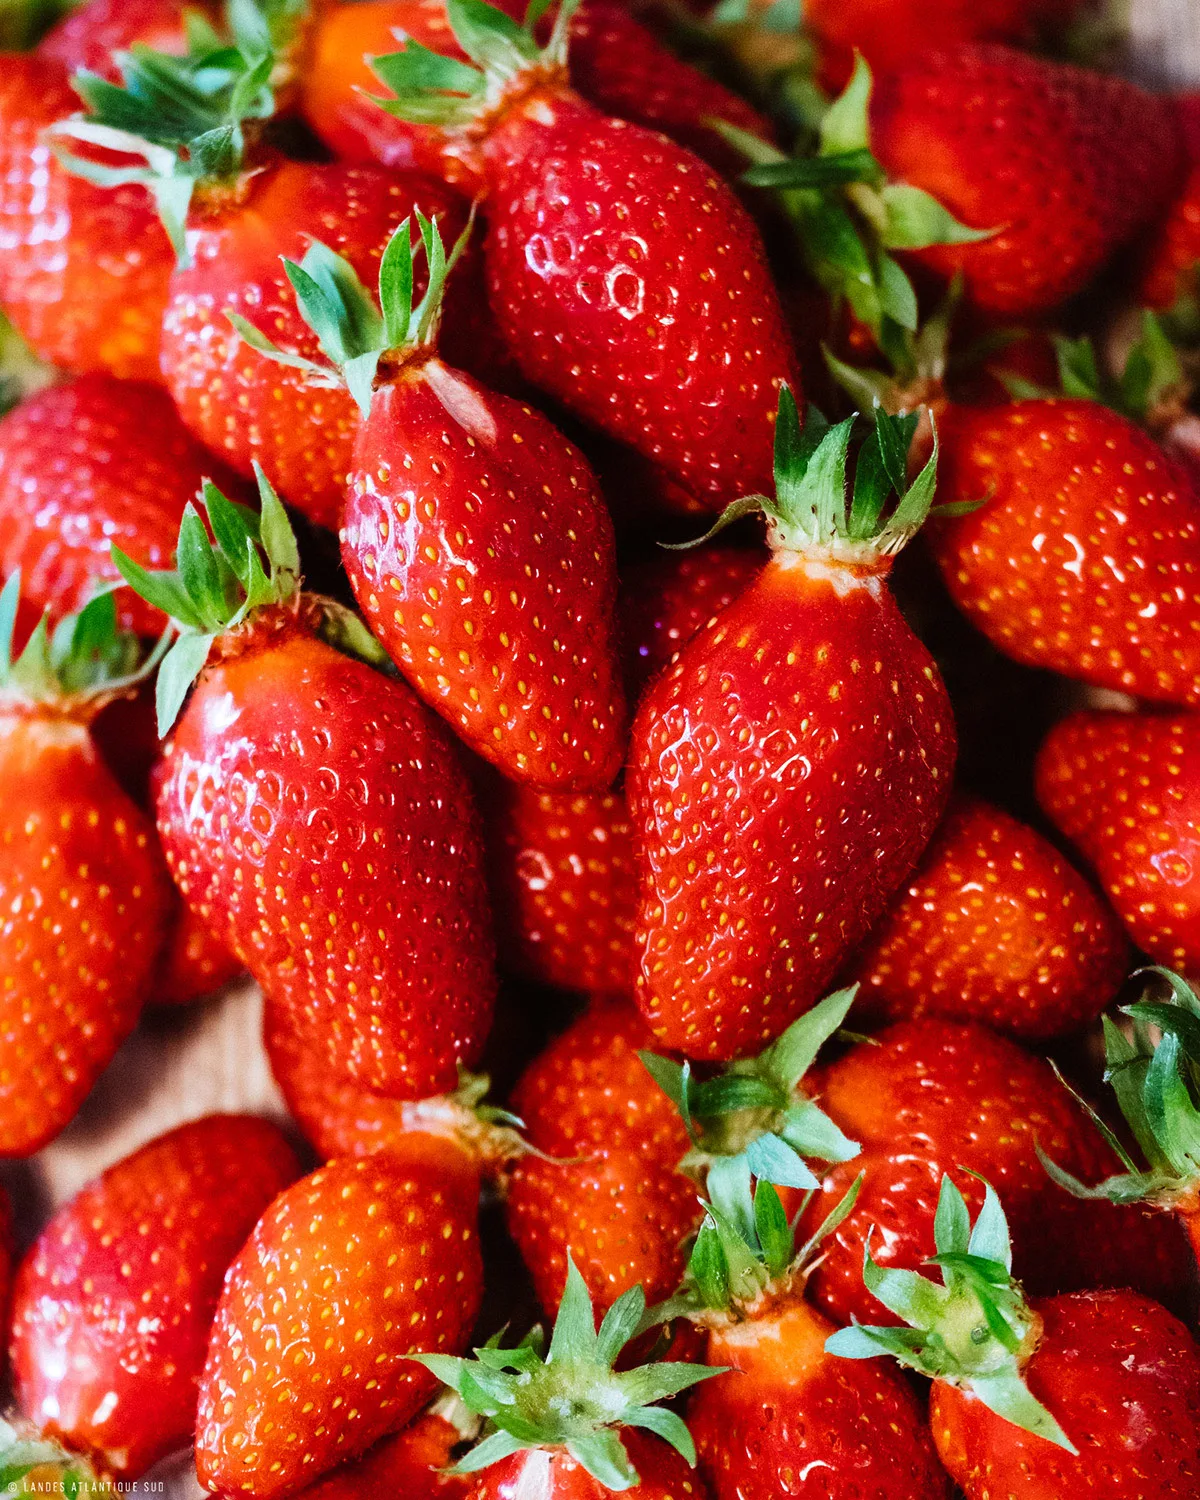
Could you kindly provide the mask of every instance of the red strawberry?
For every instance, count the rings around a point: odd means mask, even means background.
[[[668,552],[633,565],[623,572],[619,613],[626,668],[627,694],[634,703],[643,690],[701,628],[739,597],[763,569],[768,555],[756,549],[716,545],[693,551]]]
[[[1157,959],[1185,971],[1194,969],[1200,958],[1200,719],[1185,715],[1078,713],[1060,722],[1045,739],[1036,766],[1037,795],[1045,812],[1086,857],[1135,943]]]
[[[244,973],[242,964],[195,913],[180,902],[161,954],[152,989],[151,1000],[155,1005],[184,1006],[208,998]]]
[[[363,1500],[364,1496],[394,1494],[408,1500],[467,1500],[474,1482],[469,1476],[453,1472],[454,1452],[462,1441],[462,1435],[450,1421],[432,1411],[422,1415],[398,1433],[377,1445],[359,1460],[338,1469],[298,1493],[297,1500]]]
[[[485,252],[491,301],[498,323],[526,377],[583,419],[630,446],[712,507],[767,486],[770,475],[770,445],[778,386],[795,380],[795,363],[756,229],[733,193],[688,151],[642,127],[608,118],[567,88],[564,63],[571,4],[561,7],[552,39],[543,53],[499,11],[468,11],[449,0],[450,23],[476,60],[487,64],[490,90],[503,85],[511,102],[480,125],[483,96],[462,97],[482,79],[459,68],[446,88],[429,87],[426,65],[416,50],[375,61],[376,72],[398,98],[385,104],[391,114],[440,123],[447,159],[464,160],[484,180],[489,233]]]
[[[1007,407],[956,409],[943,425],[942,499],[984,501],[977,509],[932,528],[931,543],[948,589],[961,609],[1001,649],[1025,664],[1050,668],[1077,679],[1166,702],[1200,704],[1200,646],[1193,625],[1200,589],[1200,497],[1186,473],[1148,435],[1118,413],[1088,400],[1034,400]]]
[[[373,100],[380,88],[367,59],[393,51],[400,37],[465,62],[466,56],[454,39],[443,0],[355,0],[326,8],[317,25],[312,62],[303,81],[302,108],[311,127],[342,158],[405,168],[422,167],[437,159],[437,135],[425,127],[382,114]],[[664,132],[723,170],[739,160],[708,122],[714,118],[769,139],[773,131],[769,123],[743,99],[672,53],[625,8],[608,0],[584,0],[571,24],[571,80],[582,96],[605,111]],[[523,7],[506,2],[500,8],[520,21]]]
[[[617,575],[611,522],[594,476],[582,455],[530,406],[496,394],[437,356],[435,346],[447,262],[438,227],[418,216],[430,277],[426,296],[414,304],[414,259],[407,220],[395,233],[381,269],[378,309],[349,264],[315,241],[301,265],[287,263],[304,317],[318,331],[328,363],[314,368],[327,377],[332,363],[362,408],[342,525],[342,557],[357,599],[375,635],[421,696],[444,715],[472,748],[515,780],[551,787],[606,788],[624,759],[623,709],[613,623]],[[293,359],[256,338],[258,346],[275,358]]]
[[[261,520],[233,507],[211,486],[205,487],[209,518],[222,547],[215,553],[193,509],[180,527],[180,574],[147,574],[117,552],[121,573],[155,603],[177,613],[183,632],[159,674],[160,727],[169,727],[194,676],[200,678],[165,750],[156,790],[158,828],[168,863],[187,902],[243,963],[295,1026],[321,1038],[332,1071],[390,1095],[416,1099],[455,1087],[458,1062],[472,1062],[487,1033],[494,988],[481,842],[465,776],[448,738],[406,688],[321,637],[373,647],[360,622],[330,602],[298,593],[298,555],[282,507],[264,480]]]
[[[197,495],[205,470],[205,457],[184,428],[168,396],[158,387],[94,374],[31,395],[0,421],[0,573],[21,570],[25,595],[56,618],[82,609],[97,584],[119,578],[109,553],[114,542],[148,568],[169,564],[185,505]],[[163,615],[124,588],[117,594],[121,626],[149,636],[163,629]]]
[[[27,1419],[69,1451],[89,1458],[101,1472],[132,1479],[190,1440],[195,1422],[197,1384],[225,1271],[267,1206],[300,1172],[293,1152],[276,1126],[250,1116],[212,1115],[163,1135],[111,1168],[54,1215],[19,1269],[14,1291],[11,1353],[18,1407]]]
[[[421,1410],[435,1382],[408,1356],[423,1349],[453,1353],[464,1347],[479,1306],[483,1281],[473,1201],[447,1190],[434,1171],[417,1163],[394,1164],[383,1154],[366,1159],[336,1161],[301,1180],[276,1199],[229,1270],[213,1327],[201,1386],[196,1448],[200,1481],[211,1491],[266,1500],[289,1493],[346,1459],[352,1459]]]
[[[697,1058],[730,1059],[770,1041],[813,1002],[905,878],[940,819],[948,794],[955,744],[952,711],[933,661],[902,619],[885,581],[890,559],[924,518],[932,498],[934,459],[909,488],[903,459],[917,419],[880,416],[859,462],[853,505],[844,494],[850,421],[823,433],[812,417],[802,437],[787,393],[781,402],[776,500],[764,500],[773,555],[758,579],[696,637],[644,695],[635,721],[629,791],[641,877],[638,1001],[660,1043]],[[895,512],[880,519],[893,483],[899,487]]]
[[[951,1171],[971,1202],[981,1201],[981,1188],[968,1172],[983,1174],[1003,1192],[1013,1218],[1019,1262],[1032,1261],[1062,1200],[1048,1180],[1038,1158],[1038,1148],[1089,1180],[1104,1174],[1108,1155],[1045,1062],[977,1025],[956,1025],[930,1018],[896,1024],[878,1035],[875,1045],[860,1045],[825,1070],[814,1083],[824,1110],[849,1136],[863,1144],[863,1156],[831,1170],[805,1221],[814,1226],[839,1200],[860,1170],[865,1182],[854,1210],[823,1245],[824,1255],[810,1282],[815,1301],[838,1322],[880,1315],[860,1279],[864,1246],[870,1233],[879,1263],[909,1269],[921,1263],[943,1175]]]
[[[1151,237],[1144,259],[1135,295],[1136,304],[1162,310],[1169,310],[1179,298],[1194,291],[1197,268],[1200,264],[1200,95],[1190,94],[1179,97],[1177,102],[1191,166],[1181,188]]]
[[[1054,308],[1082,289],[1120,247],[1168,201],[1183,170],[1181,135],[1172,106],[1120,79],[1037,58],[997,45],[965,45],[927,53],[879,79],[871,109],[873,150],[891,177],[930,192],[961,222],[997,233],[979,242],[914,250],[911,259],[947,278],[961,272],[969,299],[981,309],[1009,316],[1026,316]]]
[[[637,902],[629,812],[622,792],[594,793],[553,792],[501,782],[497,778],[481,801],[486,817],[493,896],[502,961],[514,971],[543,983],[590,994],[631,995],[634,977],[633,937]]]
[[[81,68],[99,74],[116,83],[121,79],[111,54],[138,45],[173,53],[185,52],[184,5],[178,0],[88,0],[68,13],[38,42],[37,53],[58,60],[72,74]],[[200,4],[186,7],[213,20],[219,7],[211,0],[201,0]]]
[[[472,1500],[509,1500],[536,1496],[540,1500],[602,1500],[616,1489],[640,1500],[707,1500],[707,1490],[691,1472],[696,1450],[683,1420],[675,1412],[650,1405],[724,1372],[674,1361],[628,1368],[614,1369],[647,1309],[642,1287],[631,1288],[596,1327],[594,1311],[582,1278],[573,1264],[548,1350],[541,1328],[536,1328],[514,1349],[504,1350],[495,1338],[471,1360],[429,1356],[422,1362],[455,1389],[470,1409],[489,1419],[496,1430],[462,1459],[455,1470],[479,1475],[469,1493]]]
[[[124,378],[157,379],[160,332],[171,262],[170,244],[157,222],[147,189],[135,182],[108,191],[72,175],[55,160],[42,132],[79,106],[65,67],[54,57],[7,54],[0,69],[0,306],[40,358],[76,371],[105,370]]]
[[[1114,915],[1082,877],[1042,837],[1001,810],[969,797],[957,800],[905,889],[894,901],[848,970],[864,987],[855,1015],[892,1021],[929,1014],[988,1023],[998,1031],[1036,1041],[1069,1033],[1096,1018],[1112,999],[1128,969],[1129,949]]]
[[[117,635],[111,596],[64,622],[51,639],[40,625],[16,663],[10,663],[9,643],[17,605],[18,579],[14,574],[0,596],[0,848],[0,1035],[5,1064],[0,1074],[0,1156],[25,1156],[37,1150],[64,1128],[135,1023],[148,996],[169,910],[170,889],[152,825],[116,782],[93,743],[87,726],[107,694],[119,689],[138,657],[136,640]]]
[[[1129,1291],[1109,1291],[1028,1302],[1011,1275],[1011,1250],[1004,1214],[991,1188],[974,1226],[962,1197],[946,1178],[939,1203],[935,1233],[940,1279],[886,1277],[868,1255],[863,1277],[907,1327],[844,1328],[826,1343],[830,1352],[858,1361],[888,1354],[934,1379],[930,1421],[939,1457],[970,1500],[1078,1494],[1091,1490],[1131,1500],[1186,1495],[1200,1478],[1200,1353],[1184,1325],[1152,1301]]]

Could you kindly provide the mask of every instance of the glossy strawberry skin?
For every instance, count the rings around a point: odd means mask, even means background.
[[[481,799],[487,827],[489,863],[501,962],[515,973],[549,985],[590,994],[631,996],[635,970],[633,939],[636,911],[636,886],[630,818],[623,792],[587,793],[554,792],[498,782]]]
[[[75,113],[80,105],[64,67],[54,58],[8,54],[0,67],[0,307],[36,353],[49,362],[80,372],[103,370],[125,378],[156,380],[162,317],[174,254],[145,188],[135,184],[103,189],[65,171],[41,134],[52,124]]]
[[[214,466],[182,425],[169,397],[159,386],[93,373],[29,396],[0,421],[0,575],[21,569],[23,596],[58,619],[83,607],[99,582],[118,578],[110,547],[116,544],[145,567],[162,568],[172,565],[181,516]],[[163,615],[125,588],[117,594],[120,624],[147,636],[158,634],[166,624]]]
[[[202,1484],[214,1492],[266,1500],[292,1492],[343,1461],[357,1457],[421,1410],[437,1382],[407,1355],[417,1352],[459,1353],[466,1343],[481,1300],[482,1275],[473,1204],[445,1190],[436,1172],[378,1157],[334,1162],[298,1182],[275,1200],[230,1269],[214,1323],[201,1389],[197,1431],[197,1469]]]
[[[160,1137],[111,1168],[56,1214],[20,1266],[14,1289],[11,1355],[19,1409],[36,1426],[119,1477],[135,1479],[161,1458],[188,1443],[194,1429],[198,1380],[225,1271],[270,1202],[300,1174],[294,1153],[277,1126],[250,1116],[213,1114]]]
[[[161,953],[151,993],[151,1003],[160,1006],[187,1006],[210,997],[243,974],[243,965],[212,933],[208,925],[180,901]]]
[[[796,363],[756,229],[732,191],[692,154],[642,127],[608,118],[566,92],[534,90],[492,129],[484,145],[488,188],[487,276],[496,321],[528,380],[580,417],[636,450],[714,510],[745,494],[768,491],[772,482],[773,427],[779,385],[786,380],[799,397]]]
[[[1157,961],[1186,972],[1195,971],[1200,955],[1200,719],[1187,715],[1077,713],[1060,722],[1047,737],[1038,756],[1035,775],[1038,800],[1046,814],[1085,856],[1135,943]]]
[[[369,1495],[403,1494],[406,1500],[468,1500],[475,1477],[444,1472],[455,1464],[454,1450],[460,1443],[460,1433],[448,1422],[438,1415],[423,1414],[401,1431],[377,1445],[361,1459],[343,1467],[299,1492],[296,1500],[362,1500]]]
[[[1094,1019],[1109,1005],[1129,968],[1130,952],[1118,920],[1085,879],[1039,834],[1001,810],[973,798],[957,798],[911,878],[851,964],[847,975],[863,985],[854,1010],[860,1023],[938,1015],[957,1021],[980,1021],[1019,1039],[1037,1041],[1068,1034]]]
[[[976,511],[931,527],[931,544],[948,589],[959,607],[998,647],[1019,661],[1156,701],[1194,705],[1200,701],[1200,643],[1193,625],[1200,598],[1200,497],[1187,475],[1149,436],[1113,411],[1088,401],[1056,400],[977,410],[958,409],[944,424],[939,498],[944,501],[989,497]]]
[[[635,703],[643,690],[703,626],[735,600],[762,571],[767,557],[761,550],[713,544],[693,551],[669,552],[635,563],[623,571],[619,610],[629,701]]]
[[[528,1065],[512,1095],[512,1107],[524,1123],[527,1139],[541,1151],[560,1158],[584,1157],[611,1148],[632,1150],[670,1167],[676,1165],[689,1148],[689,1137],[677,1110],[649,1076],[637,1053],[653,1049],[653,1040],[638,1011],[627,1001],[601,1000],[592,1005]]]
[[[635,720],[628,787],[641,877],[638,1002],[659,1042],[695,1058],[728,1059],[760,1050],[823,993],[832,976],[907,874],[942,816],[956,751],[952,711],[933,662],[903,620],[880,573],[859,576],[781,553],[736,601],[701,632],[644,695]]]
[[[249,179],[246,200],[232,207],[196,212],[188,237],[194,265],[173,275],[163,325],[162,371],[185,423],[200,440],[242,474],[249,475],[256,458],[280,493],[317,524],[337,529],[359,420],[357,407],[345,389],[314,387],[306,373],[267,361],[242,341],[225,316],[227,309],[242,315],[282,349],[320,360],[317,339],[300,314],[280,257],[301,260],[314,236],[345,257],[368,287],[376,282],[381,254],[395,228],[416,209],[439,219],[444,239],[452,244],[465,222],[458,200],[438,183],[377,168],[277,161]]]
[[[509,1177],[506,1198],[507,1225],[531,1277],[539,1301],[548,1314],[556,1313],[566,1282],[568,1252],[572,1256],[599,1311],[607,1310],[619,1296],[640,1282],[650,1305],[676,1291],[686,1266],[685,1242],[698,1227],[701,1215],[696,1184],[671,1167],[629,1147],[617,1147],[574,1160],[551,1160],[531,1155],[518,1160]]]
[[[861,1156],[829,1173],[804,1222],[810,1232],[841,1198],[860,1171],[866,1176],[853,1212],[823,1244],[825,1255],[809,1283],[816,1303],[838,1323],[895,1321],[862,1285],[863,1253],[868,1234],[878,1262],[916,1270],[928,1252],[941,1177],[949,1171],[973,1207],[982,1203],[982,1186],[969,1172],[982,1174],[1002,1197],[1012,1230],[1018,1277],[1038,1256],[1056,1211],[1069,1197],[1053,1184],[1039,1161],[1036,1147],[1087,1181],[1095,1181],[1115,1169],[1099,1136],[1046,1062],[976,1024],[956,1025],[933,1017],[893,1025],[822,1071],[814,1090],[823,1108],[863,1149]]]
[[[157,793],[158,828],[168,862],[185,899],[300,1028],[316,1029],[333,1072],[390,1095],[417,1099],[456,1087],[457,1063],[474,1062],[490,1021],[494,984],[482,849],[467,784],[447,735],[403,686],[303,633],[286,628],[205,671],[167,746]]]
[[[483,1471],[469,1494],[469,1500],[519,1500],[526,1495],[536,1495],[539,1500],[607,1500],[612,1491],[582,1468],[563,1448],[525,1450]],[[630,1429],[621,1429],[620,1436],[640,1481],[622,1493],[634,1500],[708,1500],[708,1493],[699,1477],[679,1454],[656,1438]]]
[[[950,1488],[934,1452],[922,1407],[901,1373],[880,1360],[852,1364],[825,1352],[824,1345],[834,1326],[805,1301],[787,1296],[743,1321],[719,1325],[709,1332],[707,1362],[732,1372],[704,1383],[691,1398],[689,1420],[704,1475],[716,1500],[775,1500],[783,1494],[834,1500],[943,1500]]]
[[[969,1500],[1021,1500],[1094,1491],[1121,1500],[1189,1496],[1200,1486],[1200,1352],[1184,1325],[1152,1301],[1125,1290],[1059,1297],[1034,1304],[1044,1323],[1041,1342],[1023,1372],[1031,1392],[1048,1407],[1080,1452],[1073,1455],[992,1415],[973,1394],[938,1381],[932,1395],[931,1426],[941,1459]]]
[[[119,787],[96,751],[85,728],[66,719],[0,711],[0,940],[0,1047],[7,1062],[0,1083],[0,1156],[29,1156],[62,1131],[136,1022],[148,995],[169,911],[170,889],[151,823]]]
[[[947,279],[961,271],[970,301],[989,312],[1018,317],[1048,311],[1083,289],[1119,246],[1163,207],[1176,188],[1184,166],[1179,126],[1172,106],[1127,82],[986,43],[931,52],[878,79],[871,106],[872,146],[891,178],[931,191],[964,224],[999,232],[977,243],[909,252],[910,258]]]
[[[356,441],[342,529],[342,558],[367,623],[419,695],[442,715],[473,750],[515,780],[552,788],[606,789],[624,759],[624,706],[614,636],[616,565],[611,520],[586,459],[539,413],[430,358],[420,361],[376,393]]]

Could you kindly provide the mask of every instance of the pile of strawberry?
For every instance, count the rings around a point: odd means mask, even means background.
[[[264,996],[262,1042],[291,1118],[209,1115],[147,1143],[62,1206],[21,1254],[4,1199],[0,1264],[11,1402],[0,1430],[0,1493],[117,1494],[190,1446],[202,1488],[225,1499],[588,1500],[1069,1500],[1200,1496],[1200,991],[1200,708],[1200,108],[1099,69],[1102,14],[1085,0],[813,0],[689,9],[661,0],[574,0],[497,8],[480,0],[87,0],[37,37],[48,5],[9,7],[0,99],[0,1156],[30,1158],[65,1130],[148,1006],[199,1004],[247,971]]]

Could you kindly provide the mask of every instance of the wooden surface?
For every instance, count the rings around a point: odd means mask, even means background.
[[[32,1163],[7,1164],[2,1175],[12,1191],[24,1233],[32,1234],[50,1209],[72,1195],[87,1180],[143,1142],[181,1122],[215,1110],[246,1110],[280,1116],[283,1112],[259,1043],[260,1001],[253,984],[236,985],[218,999],[190,1012],[152,1014],[119,1055],[74,1124]],[[1200,0],[1132,0],[1130,74],[1164,88],[1200,84]],[[142,1493],[165,1493],[169,1500],[193,1500],[202,1493],[184,1464],[176,1464],[152,1477],[166,1480],[166,1492],[143,1487]]]

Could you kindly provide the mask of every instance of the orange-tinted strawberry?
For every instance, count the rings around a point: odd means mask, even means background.
[[[418,1417],[400,1432],[382,1441],[360,1459],[341,1467],[298,1493],[295,1500],[363,1500],[371,1495],[392,1493],[408,1500],[467,1500],[474,1483],[472,1476],[452,1472],[455,1450],[464,1440],[456,1425],[431,1411]]]
[[[1200,640],[1193,626],[1200,599],[1200,495],[1183,469],[1139,427],[1106,406],[1088,400],[1053,399],[980,409],[957,408],[943,424],[942,500],[983,502],[977,509],[931,528],[931,544],[950,593],[972,622],[1006,653],[1020,661],[1159,702],[1200,703]]]
[[[473,1202],[445,1188],[435,1171],[416,1163],[392,1164],[385,1153],[364,1159],[335,1161],[300,1181],[276,1199],[229,1270],[213,1327],[201,1386],[197,1433],[197,1466],[201,1481],[211,1491],[266,1500],[292,1492],[337,1464],[361,1454],[420,1410],[436,1382],[408,1356],[418,1352],[456,1353],[465,1346],[482,1294],[482,1273]]]
[[[211,485],[205,489],[210,525],[223,542],[214,552],[197,513],[190,509],[181,529],[179,574],[149,574],[117,553],[121,573],[146,596],[178,615],[182,633],[159,672],[160,726],[166,731],[198,673],[195,689],[164,752],[155,790],[158,826],[167,860],[187,903],[244,964],[295,1027],[320,1040],[333,1071],[393,1096],[417,1099],[455,1087],[458,1065],[474,1061],[486,1035],[495,991],[481,843],[466,777],[447,735],[402,684],[326,643],[325,636],[380,658],[360,622],[341,606],[299,592],[297,548],[279,501],[264,480],[262,517],[234,508]]]
[[[481,799],[487,827],[491,881],[501,959],[512,971],[551,985],[592,994],[632,995],[635,969],[633,943],[637,895],[629,814],[623,792],[587,793],[555,792],[497,781]]]
[[[1114,252],[1159,211],[1175,190],[1184,166],[1179,126],[1172,106],[1127,82],[995,45],[965,45],[925,54],[880,79],[871,105],[873,150],[891,177],[930,192],[962,223],[997,232],[977,243],[935,246],[910,252],[913,260],[948,278],[961,272],[968,297],[977,307],[1011,317],[1047,311],[1083,289]]]
[[[88,724],[102,702],[138,662],[137,642],[116,634],[112,598],[101,599],[50,636],[39,625],[15,664],[8,652],[20,583],[15,574],[0,594],[0,869],[0,1040],[6,1065],[0,1075],[0,1155],[27,1156],[62,1131],[136,1022],[149,993],[169,911],[170,888],[151,822],[118,785],[91,740]]]
[[[112,1167],[56,1213],[21,1264],[14,1290],[11,1354],[18,1408],[43,1434],[91,1460],[100,1471],[132,1479],[190,1440],[195,1424],[197,1386],[224,1274],[268,1204],[300,1173],[296,1157],[277,1126],[251,1116],[212,1115],[161,1136]]]
[[[1077,713],[1060,722],[1048,735],[1039,754],[1036,770],[1037,796],[1045,813],[1085,856],[1136,944],[1157,959],[1186,972],[1200,963],[1200,718],[1184,715]]]
[[[900,614],[885,579],[892,558],[925,517],[932,499],[935,459],[910,487],[903,460],[918,419],[879,416],[858,463],[853,502],[845,493],[850,421],[824,431],[811,414],[803,435],[786,391],[780,407],[776,500],[763,499],[774,554],[756,581],[697,635],[643,696],[634,723],[629,789],[641,883],[638,1001],[660,1043],[695,1058],[731,1059],[769,1043],[814,1002],[912,867],[944,811],[956,748],[952,712],[936,666]]]
[[[5,55],[0,72],[0,306],[40,358],[76,371],[106,370],[126,378],[157,379],[161,323],[172,259],[170,246],[159,225],[148,192],[138,183],[105,190],[68,173],[55,159],[42,131],[79,106],[66,71],[57,60],[33,55]]]
[[[161,387],[92,374],[29,396],[0,421],[0,574],[21,569],[24,595],[55,619],[83,608],[97,584],[119,578],[109,553],[115,542],[145,567],[164,567],[170,562],[185,505],[196,496],[209,465],[181,423],[171,401]],[[165,617],[125,588],[117,594],[121,626],[148,636],[162,631]]]
[[[1112,999],[1128,968],[1129,949],[1113,913],[1084,880],[1043,837],[1002,811],[971,797],[955,802],[904,891],[898,895],[848,969],[863,989],[854,1014],[892,1021],[929,1014],[982,1022],[1015,1037],[1036,1041],[1072,1032],[1099,1015]]]

